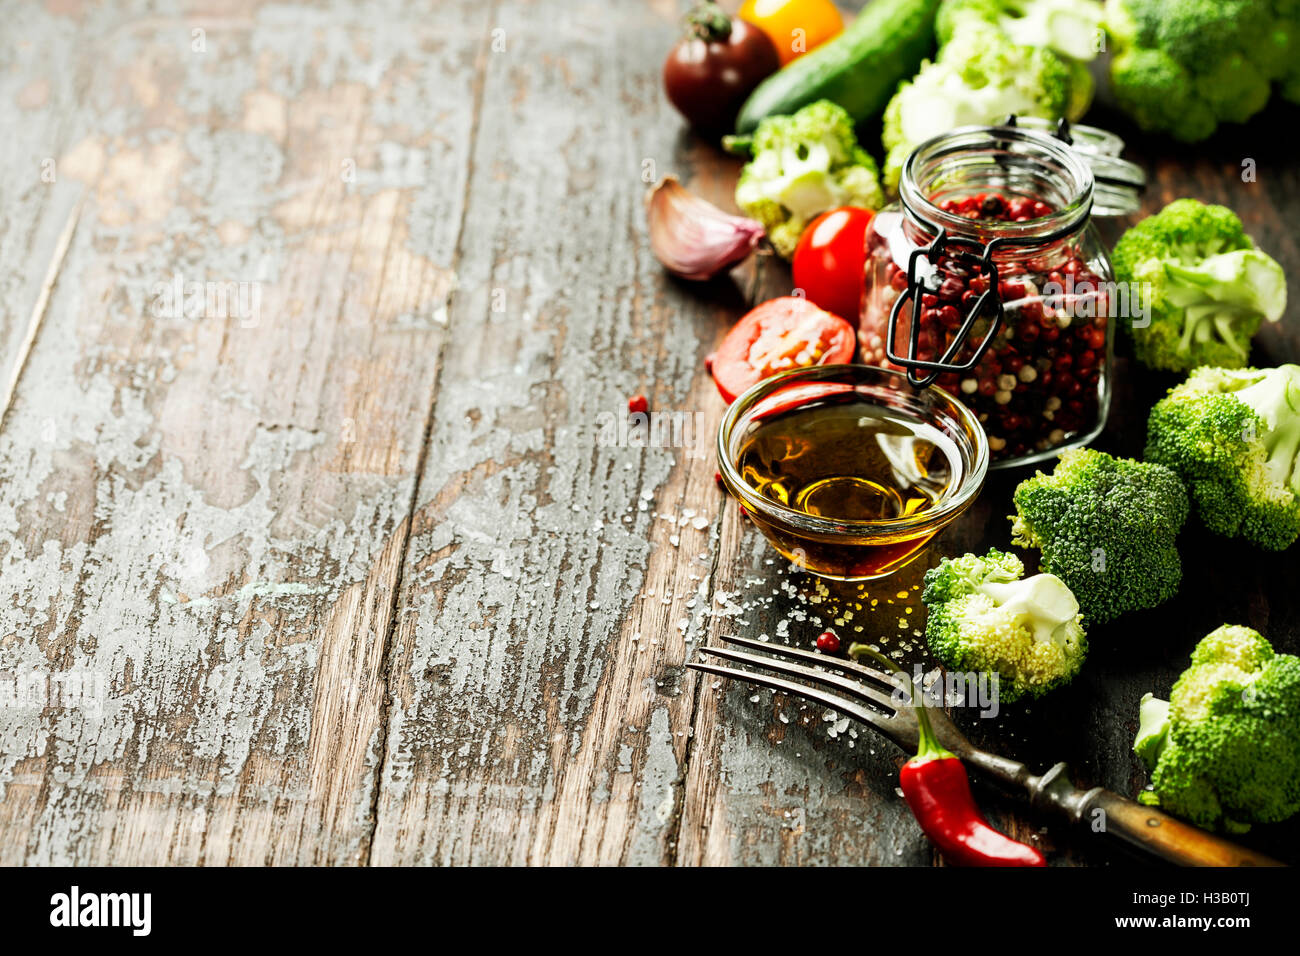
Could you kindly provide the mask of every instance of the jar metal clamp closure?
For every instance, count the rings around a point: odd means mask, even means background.
[[[907,283],[892,305],[886,331],[886,354],[890,361],[907,370],[908,383],[919,388],[931,384],[943,373],[963,373],[975,368],[992,344],[1005,319],[997,267],[992,255],[998,248],[1013,246],[1038,246],[1064,239],[1078,228],[1071,224],[1050,232],[1021,237],[1000,236],[983,243],[969,237],[949,235],[945,228],[919,217],[934,237],[928,245],[912,250],[908,256]],[[936,362],[918,358],[920,321],[910,321],[906,354],[897,349],[897,328],[903,307],[909,300],[919,304],[922,295],[936,293],[942,280],[936,258],[944,252],[961,264],[977,267],[989,287],[980,295]],[[1111,214],[1137,209],[1136,197],[1145,188],[1145,177],[1140,168],[1114,156],[1121,144],[1111,134],[1089,127],[1079,127],[1085,138],[1077,144],[1067,120],[1061,119],[1054,129],[1043,119],[1029,119],[1025,126],[1051,135],[1086,156],[1094,178],[1108,200],[1099,211]],[[989,317],[989,330],[965,362],[954,362],[981,317]],[[1014,113],[1001,124],[1005,128],[1019,128],[1019,121]],[[923,259],[929,267],[923,273],[918,264]]]

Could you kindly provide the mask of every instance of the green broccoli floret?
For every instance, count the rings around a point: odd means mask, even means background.
[[[1111,79],[1117,102],[1144,130],[1166,132],[1183,141],[1198,141],[1211,135],[1220,122],[1244,122],[1267,105],[1271,82],[1282,80],[1294,69],[1293,33],[1296,19],[1294,0],[1107,0],[1105,10],[1106,26],[1116,45],[1111,67]]]
[[[1288,101],[1300,103],[1300,0],[1276,0],[1274,23],[1265,48],[1268,61],[1282,64],[1277,82],[1280,94]]]
[[[1147,694],[1142,698],[1135,750],[1152,771],[1153,790],[1144,795],[1144,800],[1205,828],[1242,832],[1254,823],[1280,823],[1300,810],[1300,672],[1300,656],[1277,654],[1266,639],[1250,628],[1225,624],[1201,640],[1191,655],[1191,666],[1175,681],[1168,703]]]
[[[1132,321],[1130,331],[1136,357],[1148,367],[1184,372],[1201,365],[1238,368],[1247,364],[1250,342],[1263,320],[1277,321],[1286,309],[1286,276],[1278,263],[1255,247],[1236,214],[1224,206],[1204,204],[1194,199],[1179,199],[1130,228],[1116,245],[1112,259],[1117,281],[1128,283],[1150,310],[1146,326]]]
[[[747,146],[753,157],[741,172],[734,197],[743,213],[762,223],[773,246],[783,257],[790,258],[806,225],[819,214],[844,204],[876,210],[883,202],[876,163],[858,144],[849,114],[840,106],[826,99],[809,104],[789,116],[774,116],[763,119],[749,141],[732,141],[730,148]]]
[[[1064,115],[1071,101],[1071,69],[1049,49],[1015,44],[998,28],[974,17],[962,20],[950,40],[941,47],[935,61],[924,63],[917,76],[901,85],[885,109],[881,139],[887,150],[884,178],[889,189],[896,189],[904,162],[916,146],[937,135],[960,126],[1000,123],[1009,113],[1057,119]]]
[[[1103,47],[1101,40],[1104,6],[1096,0],[949,0],[939,8],[935,26],[936,38],[941,45],[947,43],[966,19],[977,19],[997,27],[1015,44],[1046,48],[1069,60],[1085,63],[1094,59]]]
[[[1038,473],[1022,482],[1013,493],[1017,514],[1011,517],[1014,543],[1041,551],[1041,569],[1059,576],[1076,596],[1089,625],[1108,621],[1126,612],[1158,605],[1176,593],[1181,579],[1181,563],[1174,539],[1188,516],[1188,497],[1178,477],[1164,465],[1117,458],[1091,449],[1073,449],[1062,453],[1052,474]]]
[[[1149,420],[1145,459],[1167,465],[1183,479],[1204,525],[1214,533],[1230,537],[1240,536],[1262,549],[1283,550],[1300,537],[1300,364],[1268,369],[1233,370],[1209,367],[1198,368],[1154,407]]]
[[[931,651],[950,670],[998,674],[998,699],[1009,703],[1024,697],[1036,698],[1074,679],[1087,653],[1087,642],[1076,597],[1056,575],[1042,573],[1023,579],[1024,567],[1018,557],[994,549],[982,558],[971,553],[955,559],[946,559],[926,573],[922,599],[928,610],[926,634]]]

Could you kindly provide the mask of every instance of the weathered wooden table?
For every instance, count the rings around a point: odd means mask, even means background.
[[[879,863],[926,864],[935,858],[894,790],[898,750],[812,710],[683,672],[694,648],[726,632],[810,642],[840,595],[784,568],[714,485],[711,434],[723,410],[702,361],[747,304],[790,285],[782,266],[748,267],[702,289],[667,280],[647,249],[641,200],[647,181],[674,171],[707,197],[727,204],[736,163],[686,135],[660,93],[659,65],[677,30],[675,3],[194,4],[191,13],[159,15],[150,4],[4,3],[0,63],[0,383],[6,408],[0,438],[0,817],[0,863]],[[1066,693],[971,728],[976,737],[1040,766],[1065,757],[1081,779],[1132,793],[1143,780],[1128,747],[1141,692],[1167,688],[1196,638],[1224,620],[1252,624],[1297,651],[1297,552],[1268,557],[1188,532],[1184,593],[1168,607],[1097,631],[1087,672]],[[1262,245],[1299,276],[1297,165],[1266,121],[1198,150],[1138,142],[1155,178],[1149,207],[1184,193],[1235,205]],[[927,560],[867,589],[875,600],[843,627],[852,637],[909,634],[920,573],[942,553],[1006,542],[1010,477],[999,477]],[[1124,364],[1108,447],[1137,451],[1147,406],[1167,383]],[[1050,830],[986,795],[993,818],[1067,862],[1122,860],[1088,839]],[[689,430],[652,448],[602,431],[639,391]],[[1300,358],[1297,307],[1262,337],[1262,362]],[[1295,861],[1300,845],[1295,825],[1256,835],[1255,844]],[[1257,182],[1241,182],[1242,159],[1258,162]]]

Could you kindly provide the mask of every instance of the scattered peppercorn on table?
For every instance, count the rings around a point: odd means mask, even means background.
[[[920,577],[944,555],[1010,548],[1011,491],[1026,472],[994,473],[977,502],[916,562],[883,580],[838,585],[790,571],[715,482],[714,437],[724,409],[704,360],[751,305],[791,291],[786,267],[755,259],[700,290],[666,277],[648,246],[642,196],[665,173],[729,212],[739,162],[685,133],[660,88],[660,66],[679,29],[674,4],[446,1],[380,18],[348,5],[251,4],[225,16],[202,4],[161,15],[141,1],[56,10],[16,5],[2,44],[6,189],[0,192],[0,361],[6,393],[0,449],[0,864],[932,864],[939,860],[896,788],[907,754],[840,716],[683,670],[697,648],[729,633],[812,646],[826,629],[925,666]],[[954,715],[975,743],[1041,769],[1067,759],[1076,783],[1134,796],[1148,777],[1131,749],[1143,693],[1166,695],[1197,640],[1225,621],[1257,628],[1281,651],[1300,651],[1300,546],[1272,555],[1191,525],[1180,535],[1184,582],[1169,604],[1090,629],[1091,655],[1073,684],[1040,701]],[[1194,149],[1141,135],[1107,115],[1151,176],[1145,212],[1183,195],[1228,204],[1295,281],[1300,275],[1300,173],[1282,135],[1300,116],[1283,105]],[[1126,862],[1114,847],[1062,830],[976,786],[988,822],[1058,865]],[[1151,406],[1174,381],[1120,357],[1104,451],[1139,455]],[[1300,302],[1255,340],[1258,364],[1300,361]],[[1239,838],[1286,862],[1300,862],[1298,820]],[[1103,225],[1110,243],[1131,219]]]

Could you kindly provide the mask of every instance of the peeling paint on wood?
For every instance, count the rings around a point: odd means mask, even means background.
[[[826,595],[782,566],[714,484],[712,437],[723,410],[702,361],[749,302],[789,290],[784,266],[754,262],[702,290],[667,279],[647,249],[642,201],[647,182],[672,171],[725,207],[738,163],[685,134],[658,89],[662,56],[677,34],[676,5],[536,2],[240,4],[218,17],[198,7],[169,16],[128,1],[67,11],[15,4],[0,51],[0,213],[0,382],[16,383],[0,429],[0,684],[32,694],[0,705],[0,864],[926,864],[935,858],[894,791],[897,750],[829,715],[682,670],[699,645],[732,632],[806,643],[825,623]],[[1182,610],[1141,660],[1101,646],[1070,705],[1087,714],[1017,714],[967,725],[974,735],[1038,764],[1068,756],[1082,778],[1131,791],[1137,781],[1125,738],[1137,693],[1176,674],[1197,616]],[[1300,265],[1291,218],[1296,172],[1262,161],[1258,186],[1233,185],[1219,166],[1162,161],[1160,189],[1230,202],[1291,272]],[[1295,647],[1296,610],[1273,601],[1296,573],[1294,557],[1267,565],[1233,551],[1231,566],[1250,573],[1214,609]],[[611,443],[599,424],[622,421],[634,393],[686,428],[684,441]],[[1001,477],[941,545],[944,551],[1006,544]],[[868,590],[886,601],[863,633],[914,647],[898,626],[926,564]],[[990,797],[994,821],[1074,862],[1098,859]],[[1116,419],[1133,435],[1159,384],[1132,379],[1117,398]],[[1298,355],[1294,325],[1260,337],[1275,362]],[[1210,593],[1222,568],[1188,562],[1193,593]]]
[[[56,45],[47,60],[10,50],[50,91],[2,90],[53,117],[43,128],[18,115],[5,138],[32,184],[5,202],[6,240],[27,242],[20,258],[58,265],[45,317],[0,437],[1,673],[31,678],[87,673],[109,688],[97,710],[46,701],[4,709],[0,770],[0,860],[7,863],[359,863],[367,858],[386,700],[382,669],[444,329],[435,319],[455,284],[452,266],[463,197],[445,185],[465,175],[470,115],[464,109],[487,27],[483,12],[448,8],[434,14],[340,4],[295,16],[270,5],[237,19],[135,17],[128,11],[89,11],[80,25],[27,8],[28,31]],[[37,288],[16,270],[7,284],[5,352],[12,367]],[[200,294],[195,312],[162,298],[173,281],[231,293],[225,302]],[[96,82],[68,90],[56,62],[92,63]],[[59,257],[58,233],[83,191],[87,200],[66,256]],[[54,157],[55,181],[41,185],[42,155]],[[204,30],[204,49],[192,46],[193,29]]]

